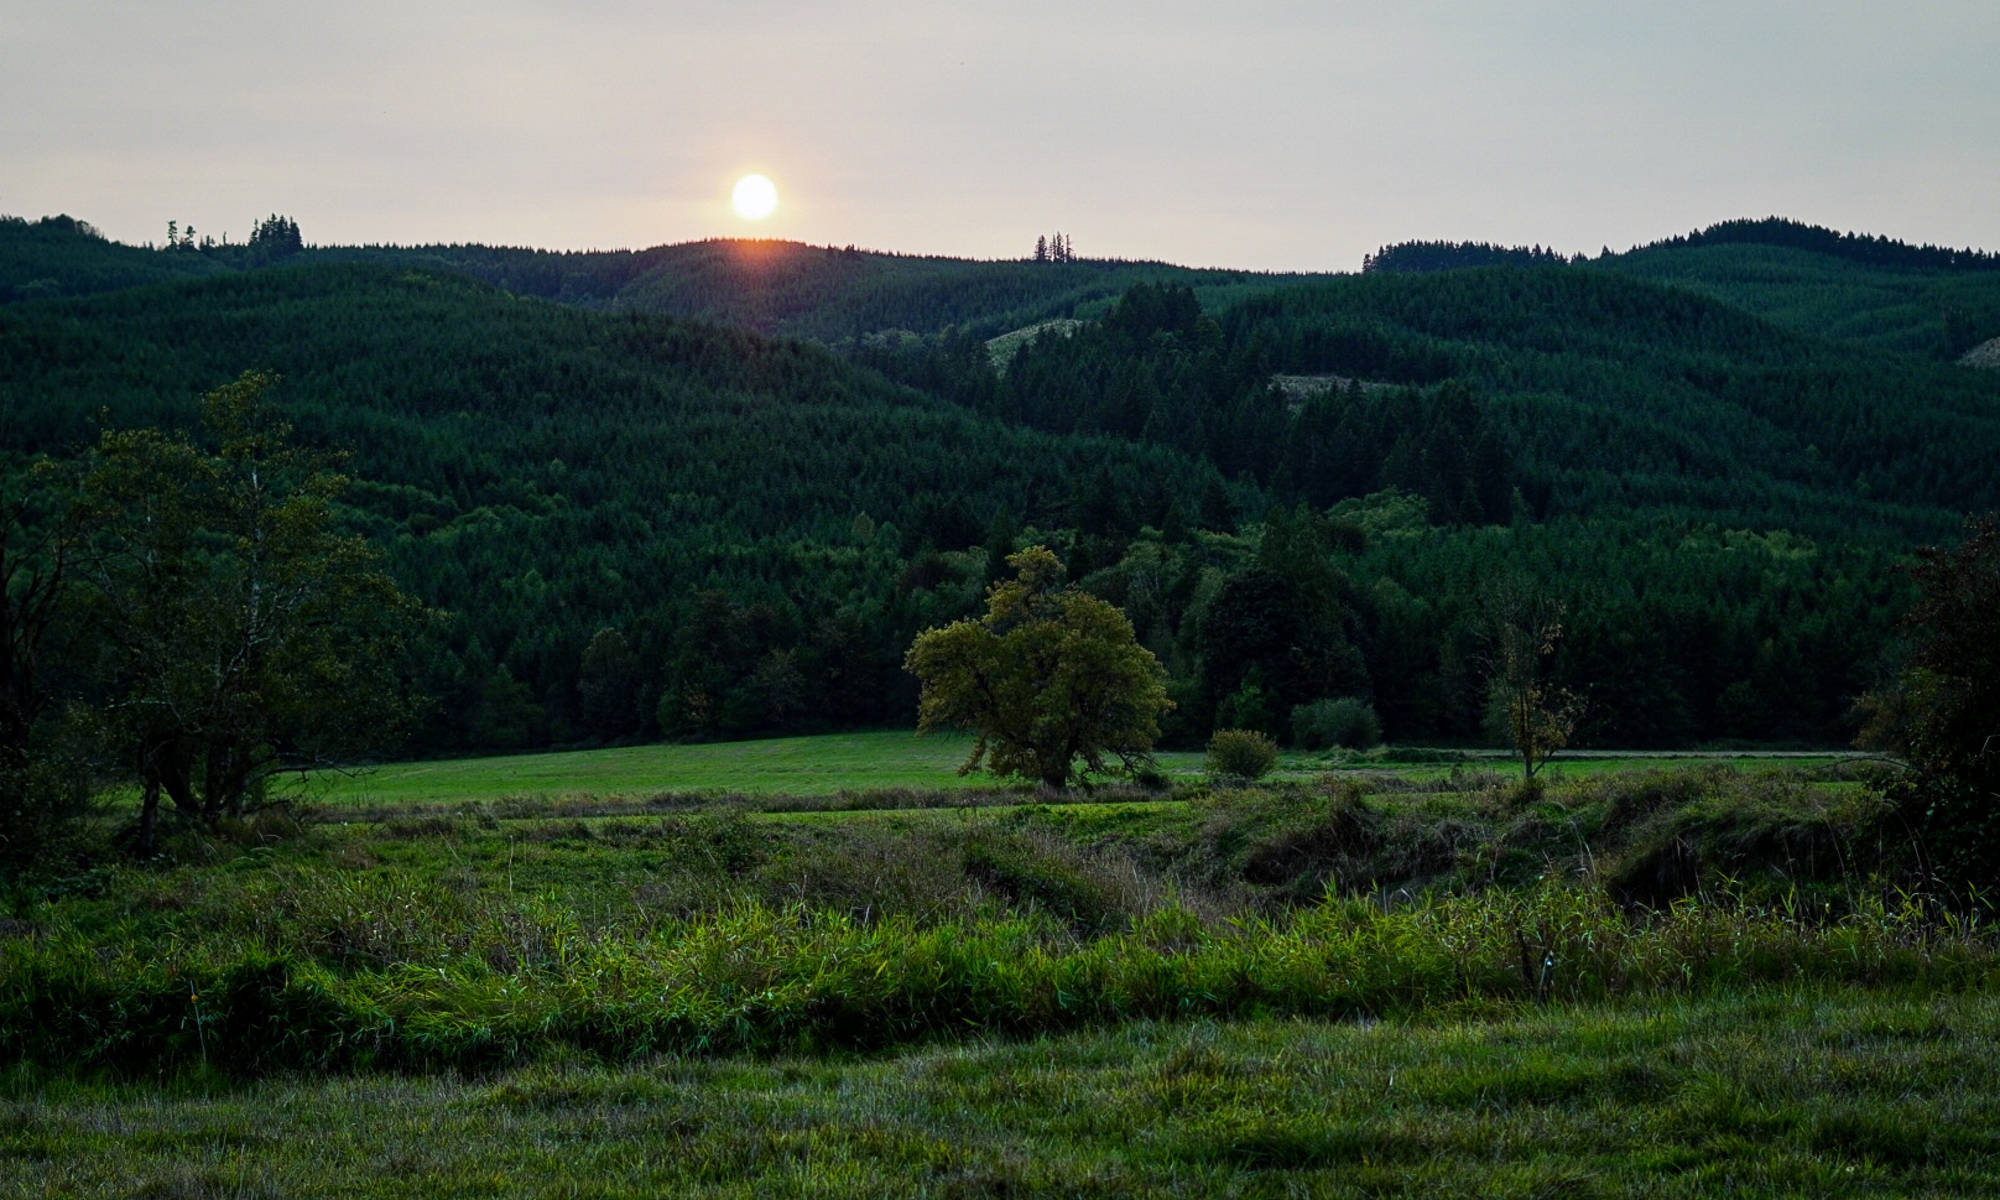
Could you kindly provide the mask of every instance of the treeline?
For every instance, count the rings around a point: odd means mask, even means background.
[[[1693,232],[1647,244],[1638,250],[1737,244],[1758,244],[1806,250],[1876,267],[1898,270],[1954,270],[1984,271],[2000,269],[2000,254],[1969,248],[1956,249],[1929,244],[1913,245],[1879,235],[1839,232],[1828,228],[1773,216],[1757,220],[1739,219],[1721,222]]]
[[[1382,247],[1363,258],[1362,273],[1418,273],[1491,266],[1535,267],[1568,265],[1572,258],[1550,248],[1519,246],[1508,247],[1482,242],[1410,241]]]
[[[1879,680],[1879,653],[1908,602],[1908,584],[1888,547],[1825,546],[1782,532],[1762,534],[1660,517],[1446,528],[1427,524],[1421,499],[1387,491],[1325,511],[1277,509],[1241,535],[1139,536],[1115,565],[1084,577],[1086,588],[1124,607],[1144,642],[1169,666],[1175,710],[1167,716],[1172,738],[1192,745],[1218,725],[1257,728],[1291,741],[1315,701],[1354,699],[1373,707],[1391,740],[1467,742],[1494,736],[1493,683],[1501,628],[1524,598],[1561,615],[1562,641],[1549,682],[1581,698],[1580,742],[1616,746],[1675,746],[1720,739],[1783,740],[1822,744],[1852,736],[1852,700]]]

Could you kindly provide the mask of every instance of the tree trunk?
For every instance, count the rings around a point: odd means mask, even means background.
[[[150,855],[155,851],[157,843],[157,824],[160,789],[160,782],[157,776],[148,771],[143,787],[142,805],[138,829],[137,850],[142,855]]]
[[[191,815],[199,810],[193,789],[191,750],[179,738],[169,735],[158,741],[148,753],[151,762],[147,769],[157,788],[163,788],[178,810]]]

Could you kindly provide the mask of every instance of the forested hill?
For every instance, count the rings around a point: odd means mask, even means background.
[[[983,339],[1047,319],[1094,314],[1137,281],[1171,281],[1197,288],[1214,300],[1311,276],[1193,269],[1155,262],[1073,259],[1065,261],[975,260],[810,246],[781,240],[717,239],[638,250],[563,252],[475,245],[327,247],[263,246],[178,240],[173,249],[153,250],[108,242],[87,224],[62,217],[39,220],[0,219],[0,302],[90,294],[157,281],[253,269],[282,263],[367,261],[465,275],[516,293],[583,307],[701,319],[766,333],[835,343],[893,331],[932,335],[952,326]]]
[[[989,576],[985,554],[946,561],[936,551],[978,548],[996,526],[1065,525],[1092,480],[1114,489],[1136,515],[1157,521],[1171,503],[1191,512],[1223,483],[1211,466],[1168,449],[1094,438],[1060,438],[1002,424],[899,386],[808,345],[639,314],[603,314],[519,298],[462,278],[363,263],[241,273],[86,298],[0,307],[0,433],[9,452],[69,451],[90,440],[100,407],[118,424],[190,424],[196,396],[252,367],[284,375],[279,401],[308,442],[353,449],[355,521],[386,551],[396,576],[426,600],[458,614],[427,670],[442,710],[430,744],[511,745],[654,730],[662,691],[676,695],[664,727],[692,733],[773,728],[800,714],[847,724],[907,720],[915,695],[898,665],[913,632],[971,608]],[[579,708],[578,667],[594,634],[617,629],[630,694],[589,720]]]
[[[1507,247],[1475,242],[1409,242],[1381,248],[1363,262],[1364,273],[1434,272],[1498,265],[1608,270],[1702,293],[1800,332],[1949,362],[2000,333],[2000,255],[1985,251],[1903,243],[1886,237],[1847,233],[1774,217],[1726,222],[1622,252],[1572,258],[1540,247]]]
[[[29,221],[15,217],[0,217],[0,303],[92,294],[167,280],[199,277],[239,269],[220,256],[160,252],[110,241],[88,223],[64,215]]]
[[[1938,270],[1968,272],[2000,272],[2000,255],[1971,248],[1954,248],[1929,244],[1913,245],[1878,235],[1865,235],[1774,217],[1757,220],[1743,219],[1722,222],[1688,234],[1652,243],[1634,252],[1672,248],[1751,244],[1803,250],[1889,270]]]
[[[86,223],[62,216],[34,221],[0,217],[0,302],[96,293],[156,281],[252,269],[293,261],[374,261],[468,275],[513,292],[584,307],[655,312],[846,346],[885,333],[937,334],[949,328],[983,339],[1052,319],[1100,316],[1113,299],[1140,281],[1193,287],[1204,308],[1214,312],[1249,297],[1326,276],[1192,269],[1165,264],[1076,258],[1068,261],[970,260],[752,240],[719,239],[636,250],[564,252],[474,245],[320,247],[303,244],[296,226],[273,216],[235,244],[179,232],[173,246],[156,250],[108,242]],[[2000,256],[1976,250],[1920,246],[1772,218],[1726,222],[1619,254],[1571,259],[1548,248],[1423,240],[1382,247],[1361,264],[1368,273],[1440,272],[1495,265],[1608,270],[1700,292],[1799,331],[1947,361],[2000,334]],[[266,224],[281,224],[289,237],[258,239]]]
[[[1187,291],[1138,288],[1102,323],[1030,343],[997,380],[957,378],[953,394],[1008,418],[1058,432],[1106,431],[1174,446],[1266,483],[1279,498],[1323,506],[1391,485],[1425,495],[1438,519],[1507,521],[1513,491],[1531,518],[1646,513],[1905,545],[1948,535],[1964,512],[2000,506],[2000,376],[1851,346],[1788,331],[1696,293],[1568,266],[1349,276],[1252,298],[1207,318]]]
[[[1194,744],[1225,723],[1292,735],[1294,718],[1336,700],[1372,707],[1395,740],[1476,740],[1487,734],[1496,598],[1533,593],[1566,614],[1557,682],[1586,701],[1578,739],[1599,744],[1680,744],[1716,738],[1840,741],[1851,700],[1871,683],[1905,597],[1896,557],[1953,535],[1963,512],[2000,506],[2000,376],[1779,325],[1698,289],[1635,278],[1620,260],[1296,279],[1090,262],[967,263],[732,241],[601,256],[496,250],[314,251],[275,216],[252,245],[145,250],[108,244],[75,222],[0,223],[0,266],[13,303],[0,304],[0,445],[12,462],[87,445],[103,408],[115,425],[187,425],[199,395],[255,367],[286,376],[274,398],[311,444],[353,449],[349,520],[381,548],[402,585],[454,615],[423,650],[422,686],[438,702],[416,748],[435,751],[908,723],[915,697],[901,657],[919,629],[972,612],[1009,549],[1048,542],[1089,588],[1122,606],[1171,674],[1171,737]],[[979,334],[1052,312],[1074,316],[996,368]],[[815,336],[823,346],[647,312],[665,307]],[[1659,248],[1658,256],[1781,251],[1725,245]]]
[[[1870,263],[1796,244],[1725,241],[1649,247],[1592,261],[1587,269],[1613,272],[1699,292],[1792,329],[1837,340],[1947,362],[2000,333],[2000,271]]]
[[[952,326],[982,339],[1046,319],[1089,314],[1139,281],[1169,281],[1204,289],[1273,285],[1303,278],[1177,267],[1159,263],[1074,260],[1065,262],[985,261],[900,255],[781,242],[727,239],[665,246],[628,255],[561,255],[444,248],[407,251],[325,251],[329,254],[381,254],[437,264],[495,282],[521,294],[716,321],[768,333],[839,343],[888,330],[932,335]]]
[[[1892,528],[1910,510],[1929,509],[1943,519],[2000,505],[2000,481],[1988,467],[2000,454],[2000,379],[1950,365],[1919,361],[1787,331],[1702,296],[1589,271],[1494,268],[1437,275],[1345,278],[1252,301],[1230,311],[1222,322],[1231,339],[1260,345],[1274,369],[1410,383],[1459,380],[1487,396],[1503,422],[1522,477],[1549,491],[1541,510],[1586,514],[1612,507],[1710,511],[1725,520],[1857,535],[1880,519]],[[1904,535],[1928,533],[1921,518]]]

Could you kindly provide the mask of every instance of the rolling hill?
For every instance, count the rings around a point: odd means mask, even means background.
[[[465,278],[375,264],[332,264],[253,272],[0,308],[0,432],[10,455],[72,452],[90,441],[101,408],[114,424],[189,425],[195,397],[252,366],[282,374],[284,407],[306,441],[352,451],[354,522],[383,547],[397,576],[425,599],[456,612],[435,690],[464,694],[451,719],[479,722],[480,698],[497,687],[538,712],[574,710],[576,665],[592,635],[609,626],[628,631],[656,693],[662,662],[676,657],[711,690],[728,691],[776,651],[803,656],[767,664],[789,680],[803,671],[839,697],[793,685],[784,704],[858,723],[901,717],[913,693],[896,668],[911,634],[972,605],[986,579],[986,559],[948,564],[925,553],[977,546],[998,514],[1017,524],[1064,525],[1080,480],[1104,473],[1145,505],[1194,507],[1205,487],[1222,485],[1211,466],[1170,450],[1099,438],[1056,437],[1003,424],[887,381],[808,344],[640,314],[607,314],[520,298]],[[744,661],[716,661],[716,645],[685,633],[698,619],[729,627]],[[767,714],[746,690],[723,727],[756,727]],[[538,716],[527,739],[555,736]],[[634,707],[630,728],[654,720]]]
[[[1981,342],[2000,335],[2000,258],[1974,251],[1910,246],[1776,219],[1724,223],[1689,235],[1597,259],[1591,266],[1700,292],[1793,329],[1841,341],[1941,360],[1955,359]]]
[[[274,260],[240,244],[185,251],[150,250],[107,241],[86,223],[60,216],[32,222],[10,217],[0,222],[0,302],[85,295],[155,282],[307,262],[368,262],[469,276],[513,293],[575,306],[705,320],[761,332],[833,343],[894,330],[929,335],[954,327],[985,339],[1043,320],[1094,315],[1137,281],[1172,281],[1196,288],[1212,303],[1311,275],[1192,269],[1157,262],[976,260],[898,254],[767,240],[718,239],[630,250],[564,252],[474,245],[314,247]]]
[[[1054,544],[1091,588],[1122,604],[1177,680],[1174,736],[1193,741],[1223,719],[1283,731],[1293,706],[1344,694],[1376,703],[1392,738],[1464,740],[1481,736],[1483,594],[1525,578],[1558,595],[1571,614],[1567,678],[1592,704],[1582,736],[1624,744],[1677,744],[1719,737],[1826,742],[1876,669],[1902,601],[1896,556],[1951,536],[1964,512],[2000,505],[2000,379],[1901,345],[1923,322],[1890,304],[1895,286],[1979,289],[1988,273],[1850,245],[1668,244],[1617,259],[1322,277],[1266,276],[1125,263],[977,263],[753,242],[704,242],[633,253],[569,254],[473,247],[307,249],[255,267],[246,248],[158,252],[107,243],[76,222],[0,223],[0,447],[15,459],[85,446],[102,408],[114,424],[187,424],[194,397],[252,367],[284,374],[282,402],[307,441],[352,451],[349,521],[377,542],[403,585],[455,615],[425,652],[424,686],[440,700],[422,749],[500,748],[661,735],[697,736],[906,722],[913,693],[900,656],[916,630],[971,612],[1007,550],[1033,539]],[[1046,319],[1055,333],[1007,339],[1014,356],[999,368],[983,337]],[[1754,259],[1812,270],[1748,283]],[[1852,318],[1832,335],[1802,328],[1833,312]]]

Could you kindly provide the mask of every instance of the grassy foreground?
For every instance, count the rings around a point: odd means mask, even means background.
[[[1864,774],[1704,765],[1519,785],[1489,770],[1351,771],[1246,788],[1191,784],[1061,806],[912,789],[857,812],[840,797],[681,795],[659,812],[536,796],[320,809],[336,818],[302,825],[280,809],[211,829],[177,827],[159,860],[98,859],[0,892],[0,1195],[176,1197],[514,1195],[1984,1195],[2000,1185],[2000,949],[1983,900],[1905,891],[1911,854],[1894,809]]]
[[[15,1090],[0,1106],[0,1194],[56,1197],[505,1196],[647,1197],[1156,1196],[1963,1196],[2000,1194],[2000,1002],[1990,995],[1886,996],[1838,990],[1758,990],[1750,994],[1400,1022],[1137,1022],[1103,1032],[921,1049],[868,1059],[661,1059],[617,1068],[559,1059],[493,1075],[282,1077],[238,1089],[192,1080],[171,1091],[64,1084]]]

